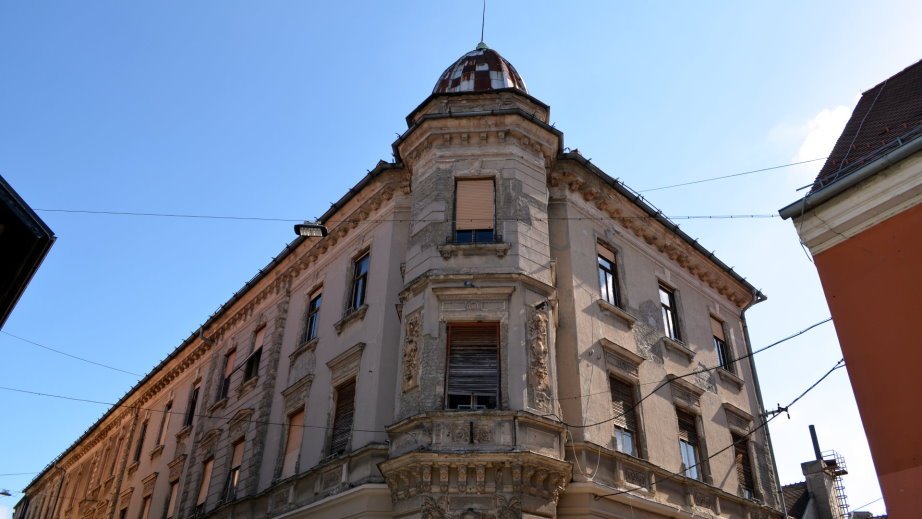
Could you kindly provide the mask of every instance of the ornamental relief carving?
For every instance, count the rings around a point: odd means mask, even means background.
[[[551,395],[549,365],[549,352],[547,326],[548,318],[546,313],[530,309],[527,324],[527,329],[529,360],[529,369],[528,374],[529,382],[528,387],[531,404],[536,410],[551,411]]]
[[[422,345],[420,340],[421,326],[421,311],[418,311],[407,317],[406,323],[405,340],[403,356],[403,391],[407,392],[418,387],[418,381],[420,365],[421,349]]]

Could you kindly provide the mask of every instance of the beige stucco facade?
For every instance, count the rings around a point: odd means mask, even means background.
[[[321,219],[331,231],[325,238],[298,238],[31,484],[17,509],[16,518],[92,518],[176,517],[397,518],[780,517],[776,480],[751,357],[719,369],[711,322],[721,322],[731,358],[749,353],[743,312],[760,294],[630,191],[575,153],[563,152],[562,133],[548,125],[549,108],[520,89],[512,88],[477,92],[434,94],[408,116],[409,129],[395,144],[397,162],[380,164]],[[483,323],[498,329],[496,403],[485,408],[449,409],[449,334],[458,323]],[[455,237],[456,181],[492,178],[495,188],[494,235],[483,243],[464,243]],[[630,387],[638,401],[632,451],[619,450],[613,431],[612,379]],[[697,478],[684,476],[676,410],[694,419]],[[598,246],[613,253],[619,301],[605,302],[600,292]],[[343,452],[330,451],[344,439],[331,437],[348,388],[355,381],[353,418]],[[672,291],[680,340],[665,338],[660,285]],[[303,434],[293,466],[287,464],[289,421],[303,411]],[[740,490],[735,438],[751,464],[751,495]],[[355,305],[356,264],[369,254],[366,297]],[[227,492],[234,448],[242,440],[244,450],[235,492]],[[321,295],[315,338],[306,333],[311,301]],[[225,360],[232,351],[237,359],[224,397]],[[256,338],[262,339],[259,362],[253,365]],[[195,411],[187,411],[196,387]],[[201,481],[207,464],[212,477]]]

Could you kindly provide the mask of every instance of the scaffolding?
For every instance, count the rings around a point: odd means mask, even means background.
[[[839,511],[839,517],[844,518],[849,518],[849,508],[843,478],[844,475],[848,474],[847,467],[843,456],[839,453],[833,450],[829,450],[822,453],[822,459],[825,465],[825,471],[834,478],[834,485],[836,500]]]

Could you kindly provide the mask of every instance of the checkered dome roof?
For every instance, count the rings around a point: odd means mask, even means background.
[[[482,41],[476,49],[465,54],[444,71],[434,87],[433,93],[476,92],[510,88],[515,88],[527,94],[527,89],[521,77],[512,65],[496,51],[489,48]]]

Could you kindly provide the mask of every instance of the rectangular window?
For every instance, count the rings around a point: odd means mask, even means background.
[[[114,475],[117,463],[117,460],[119,455],[122,442],[122,438],[120,437],[116,440],[115,447],[112,457],[110,461],[109,474]]]
[[[495,213],[495,187],[493,179],[469,179],[456,181],[455,228],[455,243],[489,243],[495,241],[494,229]]]
[[[236,499],[244,448],[244,441],[242,440],[233,444],[229,471],[225,485],[224,496],[224,501],[232,501]]]
[[[166,440],[170,423],[170,418],[172,414],[172,401],[169,401],[165,406],[162,414],[158,436],[157,445],[165,445]]]
[[[638,430],[636,416],[634,386],[614,377],[609,377],[612,402],[612,408],[616,450],[637,457],[637,446]]]
[[[613,252],[599,244],[597,247],[597,259],[601,298],[605,301],[612,305],[621,307],[620,297],[615,260],[615,256]]]
[[[231,381],[231,377],[234,371],[234,367],[236,360],[236,351],[234,350],[225,355],[224,364],[223,376],[218,397],[218,401],[228,397]]]
[[[175,515],[176,502],[178,497],[178,482],[173,482],[170,486],[170,492],[168,496],[168,500],[166,504],[165,511],[164,519],[173,519]]]
[[[185,426],[191,426],[194,420],[199,392],[201,387],[197,384],[192,390],[190,394],[189,400],[186,411],[183,424],[185,428]]]
[[[254,343],[254,347],[253,351],[247,360],[244,372],[244,381],[257,377],[261,360],[261,356],[265,333],[265,325],[255,332]]]
[[[370,263],[370,254],[367,252],[360,257],[354,260],[352,285],[349,310],[354,310],[359,308],[365,303],[368,279],[368,275]]]
[[[748,450],[748,442],[744,437],[731,433],[734,445],[735,458],[735,462],[740,490],[743,497],[750,498],[754,498],[754,491],[755,487],[753,473]]]
[[[448,362],[446,392],[446,409],[496,409],[499,401],[499,323],[449,323],[448,328]]]
[[[724,369],[732,373],[735,373],[734,359],[730,353],[728,345],[725,338],[723,323],[712,317],[711,318],[711,325],[714,344],[719,366]]]
[[[119,519],[126,519],[128,510],[127,507],[122,509],[121,509],[119,513]]]
[[[133,459],[134,462],[139,462],[141,457],[142,452],[148,425],[148,421],[144,421],[141,425]]]
[[[681,339],[676,311],[675,294],[673,290],[662,285],[659,285],[659,293],[662,315],[664,323],[664,332],[667,337],[676,341],[680,341]]]
[[[698,465],[699,461],[699,443],[695,416],[683,411],[676,409],[679,432],[679,444],[682,461],[682,466],[685,476],[695,479],[700,479],[701,472]]]
[[[354,414],[354,404],[356,384],[354,378],[352,380],[336,388],[336,394],[335,411],[332,429],[332,435],[330,445],[330,455],[337,455],[346,452],[349,447],[352,433]]]
[[[304,410],[295,413],[289,416],[289,420],[281,478],[286,478],[295,474],[296,466],[300,452],[303,435]]]
[[[301,343],[309,341],[317,337],[319,325],[319,315],[322,299],[322,294],[318,291],[311,295],[309,301],[303,338]]]
[[[146,496],[143,498],[141,510],[139,515],[139,519],[148,519],[150,510],[151,502],[151,496]]]
[[[200,514],[204,512],[205,506],[207,500],[213,465],[213,458],[205,461],[203,465],[202,476],[200,483],[199,490],[196,502],[196,513]]]

